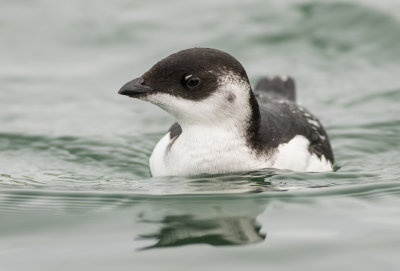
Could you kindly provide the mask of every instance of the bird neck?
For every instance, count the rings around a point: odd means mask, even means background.
[[[181,127],[183,133],[189,133],[193,131],[199,132],[200,131],[209,131],[205,134],[212,135],[213,131],[228,134],[234,134],[239,137],[245,138],[248,143],[253,142],[257,139],[257,137],[260,125],[260,111],[258,103],[253,93],[250,88],[248,99],[247,97],[247,103],[243,103],[240,108],[245,108],[237,117],[231,118],[223,115],[223,114],[214,118],[207,118],[202,121],[189,121],[183,118],[182,119],[176,118]]]

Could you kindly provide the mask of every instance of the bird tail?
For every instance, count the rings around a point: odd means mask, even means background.
[[[292,101],[296,101],[295,81],[290,77],[285,78],[277,77],[269,78],[271,77],[262,77],[258,82],[255,88],[255,92],[256,96],[263,97],[265,93],[268,98],[277,99],[284,99]]]

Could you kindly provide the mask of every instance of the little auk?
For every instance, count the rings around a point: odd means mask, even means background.
[[[125,84],[117,93],[155,104],[173,116],[177,120],[156,145],[150,158],[150,170],[153,176],[183,176],[188,175],[229,173],[269,168],[284,169],[301,172],[319,172],[332,171],[334,157],[328,137],[319,120],[303,107],[296,103],[295,83],[292,78],[262,78],[256,85],[253,92],[245,70],[238,60],[229,54],[219,50],[207,48],[192,48],[175,53],[161,60],[143,75]]]

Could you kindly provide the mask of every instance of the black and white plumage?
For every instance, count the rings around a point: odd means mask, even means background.
[[[175,117],[177,121],[156,145],[150,158],[150,168],[153,176],[194,175],[205,173],[226,173],[269,168],[287,169],[296,171],[315,172],[331,171],[334,159],[328,137],[319,120],[295,102],[295,83],[290,77],[285,80],[277,77],[271,79],[263,78],[252,91],[246,72],[240,63],[232,56],[219,50],[204,48],[192,48],[175,53],[160,61],[142,76],[127,83],[119,90],[120,94],[150,102],[160,107]]]

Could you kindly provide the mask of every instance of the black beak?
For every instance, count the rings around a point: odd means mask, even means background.
[[[123,86],[121,88],[118,92],[118,94],[125,95],[131,97],[133,97],[139,94],[149,93],[150,92],[154,91],[151,87],[144,85],[144,81],[142,77],[139,77],[127,83]]]

